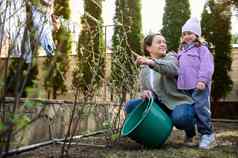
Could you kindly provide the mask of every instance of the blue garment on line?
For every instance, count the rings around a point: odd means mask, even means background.
[[[24,38],[24,34],[26,26],[26,12],[25,1],[21,0],[10,0],[12,1],[3,0],[0,4],[0,11],[1,15],[4,15],[0,17],[0,34],[0,40],[4,37],[8,37],[10,42],[10,44],[9,48],[11,48],[10,55],[10,56],[17,57],[22,57],[25,61],[27,63],[31,63],[32,61],[32,52],[30,44],[30,32],[27,32],[27,36],[28,37]],[[55,48],[55,44],[54,43],[52,34],[53,30],[53,27],[50,14],[42,12],[35,7],[33,5],[32,10],[33,24],[35,31],[36,29],[36,34],[35,41],[39,41],[40,46],[44,49],[47,55],[48,56],[52,56]],[[4,20],[5,15],[6,13],[6,19]],[[24,47],[22,47],[22,44],[24,44]]]
[[[45,51],[47,55],[48,56],[52,56],[53,54],[54,49],[56,48],[53,40],[53,36],[52,34],[53,30],[53,26],[52,22],[51,17],[49,14],[45,14],[38,10],[38,9],[34,7],[32,8],[33,20],[33,24],[36,29],[37,31],[38,29],[37,36],[39,41],[41,46],[42,46]]]

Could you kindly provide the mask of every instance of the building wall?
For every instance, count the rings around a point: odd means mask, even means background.
[[[106,57],[106,67],[105,71],[106,75],[105,76],[105,80],[103,81],[103,85],[99,91],[98,89],[99,92],[95,98],[95,101],[102,101],[100,100],[106,101],[110,101],[110,89],[109,84],[111,69],[111,53],[113,53],[109,50],[107,50]],[[233,48],[232,53],[232,60],[233,58],[232,66],[232,70],[230,73],[230,75],[234,83],[233,88],[229,95],[224,99],[227,101],[238,101],[238,48]],[[77,63],[77,56],[75,55],[71,55],[70,58],[70,67],[67,74],[66,83],[68,91],[68,92],[63,95],[59,95],[57,99],[63,99],[70,100],[74,99],[74,92],[72,88],[72,76],[73,70],[74,70]],[[42,88],[43,88],[44,77],[43,68],[43,63],[46,57],[44,56],[39,56],[37,60],[38,62],[39,73],[38,76],[38,81]],[[0,71],[1,71],[0,75],[1,79],[2,79],[4,72],[5,58],[1,58],[0,63]],[[47,98],[47,92],[43,93],[42,94],[41,98]]]
[[[107,86],[110,79],[111,67],[111,51],[109,50],[107,50],[105,61],[106,62],[105,75],[105,79],[103,82],[103,86],[102,86],[94,99],[98,101],[110,101],[110,95],[109,90],[110,90],[108,86]],[[73,77],[72,76],[73,72],[76,67],[77,61],[77,55],[71,55],[69,59],[70,59],[70,66],[66,76],[67,76],[66,81],[66,83],[68,91],[67,93],[58,96],[59,99],[72,100],[74,99],[74,93],[75,93],[72,88],[72,81]],[[44,60],[47,58],[44,56],[40,56],[42,57],[38,57],[38,62],[39,73],[38,75],[39,83],[43,88],[44,77],[43,66]],[[42,98],[47,98],[47,94],[46,93],[42,95]]]
[[[68,130],[70,123],[71,115],[74,108],[74,101],[52,100],[34,99],[30,99],[31,103],[32,102],[36,103],[37,107],[27,108],[17,108],[17,114],[23,114],[27,116],[30,120],[34,119],[35,120],[23,129],[19,131],[13,140],[14,140],[11,146],[13,148],[27,145],[41,142],[49,140],[53,138],[64,138]],[[87,132],[100,130],[111,127],[116,119],[119,121],[119,125],[121,126],[124,119],[124,115],[123,111],[119,109],[121,106],[113,105],[109,102],[99,103],[90,102],[92,103],[78,102],[76,104],[76,113],[81,115],[75,115],[73,118],[71,128],[71,132],[76,128],[74,135],[79,135]],[[5,102],[4,105],[9,107],[14,106],[15,102],[14,98],[5,98]],[[20,107],[23,107],[24,103],[30,101],[27,99],[20,99]],[[118,114],[120,114],[120,118],[116,118]]]

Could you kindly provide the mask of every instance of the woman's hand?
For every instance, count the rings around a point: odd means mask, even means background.
[[[199,81],[196,86],[197,89],[200,90],[204,90],[206,88],[206,84],[204,82],[200,81]]]
[[[153,95],[152,91],[148,90],[144,90],[141,95],[141,98],[144,100],[148,99],[153,97]]]
[[[136,60],[136,64],[142,65],[146,65],[153,66],[154,65],[154,61],[152,59],[148,59],[148,58],[142,56],[138,56]]]

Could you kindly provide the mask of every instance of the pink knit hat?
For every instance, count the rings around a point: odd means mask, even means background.
[[[200,37],[201,35],[201,29],[200,22],[197,18],[193,17],[189,19],[188,19],[184,25],[183,25],[182,29],[182,33],[188,31],[192,32]]]

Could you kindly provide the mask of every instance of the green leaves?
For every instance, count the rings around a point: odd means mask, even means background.
[[[43,89],[43,88],[40,87],[38,83],[38,81],[34,80],[32,81],[33,85],[31,86],[26,87],[25,94],[26,92],[27,97],[32,98],[41,98],[39,97],[44,96],[44,92],[45,93]]]
[[[4,130],[5,132],[6,126],[0,119],[0,135]]]
[[[4,121],[0,120],[0,134],[1,134],[10,128],[11,128],[15,131],[22,128],[26,127],[30,122],[31,121],[30,117],[27,116],[27,114],[15,114],[13,115],[9,114],[7,120],[3,122]]]
[[[112,124],[110,120],[105,120],[103,123],[103,127],[107,129],[110,129],[112,126]]]
[[[4,81],[2,80],[0,80],[0,91],[4,86]]]
[[[23,114],[19,114],[21,115],[15,115],[13,119],[13,123],[15,124],[16,129],[22,128],[27,125],[30,121],[30,119],[27,115]]]
[[[120,133],[114,133],[113,135],[112,133],[111,140],[114,141],[115,141],[120,138]]]
[[[103,28],[102,23],[103,23],[101,15],[102,13],[102,0],[94,0],[92,1],[84,0],[84,4],[85,12],[84,16],[81,18],[82,28],[79,39],[78,48],[78,58],[77,67],[73,73],[73,85],[75,89],[79,89],[83,93],[85,100],[90,100],[95,94],[98,89],[102,84],[102,79],[104,78],[105,72],[104,67],[105,69],[105,44],[103,38]]]
[[[127,92],[131,92],[136,91],[136,85],[138,74],[138,69],[134,62],[135,58],[131,51],[132,50],[137,53],[142,55],[144,54],[141,47],[141,41],[142,37],[141,28],[141,0],[132,0],[128,1],[124,0],[116,0],[116,11],[114,19],[114,23],[116,24],[114,28],[114,33],[112,38],[113,42],[112,65],[111,82],[113,87],[113,91],[118,94],[122,94],[123,92],[125,96]]]
[[[38,6],[42,3],[40,1],[42,0],[31,0],[32,4],[36,6]]]
[[[166,0],[165,13],[164,11],[163,20],[163,27],[161,31],[161,32],[165,37],[167,42],[168,48],[169,51],[174,50],[172,51],[177,51],[179,47],[180,40],[182,27],[185,22],[190,16],[190,9],[189,0],[182,0],[184,1],[178,0]]]
[[[32,100],[26,100],[23,105],[25,108],[29,109],[33,109],[34,108],[43,106],[43,104],[41,102]]]
[[[56,46],[55,55],[51,58],[47,59],[44,63],[44,69],[45,73],[44,78],[44,87],[48,93],[49,98],[51,98],[56,99],[58,94],[63,94],[68,91],[67,90],[67,86],[65,81],[66,79],[66,75],[69,69],[69,55],[72,54],[72,39],[71,34],[62,24],[60,28],[57,33],[56,31],[53,36]],[[61,16],[66,19],[69,19],[70,13],[70,11],[69,0],[55,0],[54,3],[54,14],[60,16]]]
[[[223,97],[226,97],[231,90],[232,88],[233,83],[230,76],[229,77],[229,72],[231,69],[232,58],[231,57],[231,35],[230,31],[231,23],[230,5],[229,5],[225,3],[217,3],[213,0],[209,0],[205,7],[203,8],[205,8],[202,14],[202,22],[201,20],[202,27],[202,31],[204,36],[208,42],[209,46],[214,49],[211,49],[214,55],[215,67],[215,71],[213,76],[212,93],[212,97],[214,101],[217,101]],[[224,16],[223,12],[226,12],[225,16]]]

